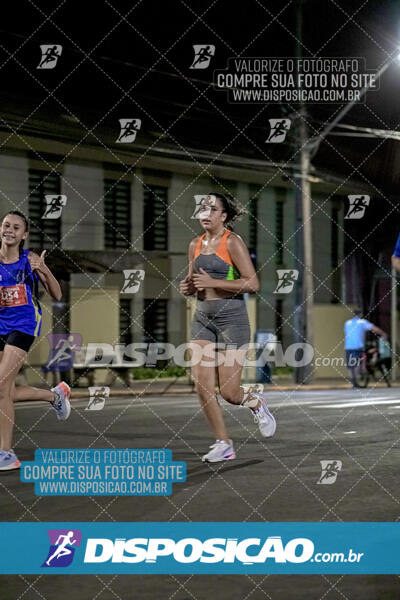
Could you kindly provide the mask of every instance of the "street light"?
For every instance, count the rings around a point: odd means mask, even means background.
[[[317,153],[321,143],[331,132],[356,103],[355,99],[348,102],[339,112],[332,122],[328,123],[321,133],[307,139],[306,111],[303,103],[299,111],[300,115],[299,130],[300,159],[298,165],[299,171],[300,185],[296,192],[296,266],[299,271],[298,285],[296,287],[296,295],[294,315],[294,329],[300,342],[306,342],[313,345],[313,328],[312,324],[313,312],[313,294],[312,245],[310,172],[311,161]],[[302,50],[302,1],[299,0],[297,18],[297,36],[296,53],[297,59],[301,58]],[[296,369],[294,374],[295,382],[300,384],[310,381],[312,372],[310,364]],[[400,59],[400,53],[388,59],[377,72],[374,83],[378,81],[391,64]],[[372,82],[371,78],[361,90],[357,103],[372,86]]]
[[[311,138],[308,143],[311,149],[311,159],[313,158],[318,150],[320,145],[323,140],[351,109],[365,94],[370,89],[372,85],[371,81],[360,90],[360,95],[358,99],[354,99],[348,102],[332,121],[325,127],[321,133],[316,136]],[[376,75],[375,81],[378,81],[391,64],[397,61],[400,61],[400,54],[392,57],[385,62],[379,70]]]

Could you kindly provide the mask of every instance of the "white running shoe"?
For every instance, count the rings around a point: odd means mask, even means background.
[[[12,470],[20,468],[21,463],[12,449],[8,451],[0,450],[0,471]]]
[[[260,432],[263,437],[272,437],[276,430],[276,421],[274,417],[269,410],[265,399],[263,395],[254,393],[253,396],[257,396],[261,403],[260,407],[257,409],[250,409],[253,413],[254,417],[254,421],[258,424]]]
[[[211,462],[209,463],[219,462],[227,460],[232,460],[236,458],[232,440],[229,440],[229,444],[223,440],[216,440],[216,442],[210,446],[210,451],[202,457],[202,462]]]
[[[50,390],[56,394],[56,399],[50,403],[52,407],[55,410],[58,420],[66,421],[70,415],[71,409],[69,400],[70,394],[70,388],[68,384],[64,382],[60,382],[57,386]]]

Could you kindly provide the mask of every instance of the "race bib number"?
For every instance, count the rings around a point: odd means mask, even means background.
[[[27,295],[26,288],[25,284],[20,284],[13,286],[0,286],[0,307],[9,307],[25,305],[28,303],[27,299]]]

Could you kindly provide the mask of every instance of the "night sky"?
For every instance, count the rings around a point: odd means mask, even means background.
[[[290,161],[298,142],[298,131],[293,127],[284,144],[265,145],[269,118],[297,115],[299,104],[229,104],[226,92],[213,89],[213,70],[226,69],[228,58],[242,56],[295,57],[299,38],[303,57],[362,57],[368,70],[375,71],[390,57],[396,56],[400,45],[400,3],[388,1],[310,0],[303,3],[303,21],[300,40],[298,3],[249,1],[235,4],[228,0],[157,2],[153,1],[81,3],[67,0],[62,3],[21,1],[3,6],[0,45],[0,61],[2,130],[9,132],[10,122],[17,130],[73,141],[86,136],[87,143],[114,146],[119,118],[130,116],[143,120],[137,142],[144,148],[195,149],[262,160]],[[351,176],[365,183],[367,178],[386,195],[398,195],[397,141],[377,139],[332,136],[320,148],[313,162],[316,167],[346,177]],[[356,105],[341,122],[358,126],[397,130],[400,123],[399,93],[400,63],[394,62],[382,77],[379,90],[367,93],[365,104]],[[315,134],[342,108],[337,104],[307,104],[306,109],[310,131]],[[56,70],[36,70],[40,57],[39,44],[62,44],[62,57]],[[216,49],[210,69],[190,70],[194,43],[214,44]]]

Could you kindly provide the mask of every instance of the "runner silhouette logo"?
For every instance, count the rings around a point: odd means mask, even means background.
[[[208,45],[202,44],[204,45],[193,45],[193,48],[195,55],[194,59],[189,69],[206,69],[210,64],[211,59],[215,54],[215,45]]]
[[[273,293],[289,294],[293,290],[294,284],[297,281],[299,273],[298,270],[290,269],[278,269],[277,272],[278,278],[278,282],[276,288]]]
[[[75,356],[75,352],[80,351],[82,344],[82,335],[75,333],[70,334],[48,334],[47,337],[50,347],[49,355],[46,363],[42,368],[43,372],[56,371],[65,371],[70,370],[73,366]]]
[[[53,69],[57,64],[58,60],[61,55],[62,51],[62,45],[48,44],[46,45],[40,45],[42,55],[39,63],[36,69]]]
[[[120,292],[122,294],[133,294],[138,292],[142,281],[144,280],[145,275],[145,271],[138,269],[132,270],[123,270],[124,277],[124,281],[123,286]]]
[[[321,468],[321,474],[317,484],[327,484],[329,485],[335,483],[338,475],[342,468],[342,461],[338,460],[320,460]]]
[[[80,530],[56,529],[47,530],[50,542],[50,546],[47,557],[41,566],[57,568],[62,567],[67,567],[72,563],[74,556],[76,547],[80,546],[82,538],[82,534]]]
[[[361,219],[364,215],[367,207],[370,203],[370,196],[366,195],[349,195],[349,206],[347,214],[345,215],[345,219]]]
[[[128,119],[119,119],[120,127],[120,133],[115,143],[131,143],[135,141],[137,133],[141,127],[141,120],[132,118]]]
[[[290,128],[291,124],[291,119],[269,119],[270,128],[270,132],[268,137],[266,141],[268,143],[280,143],[284,141],[286,137],[286,135]]]
[[[110,394],[110,388],[107,386],[93,386],[88,388],[90,397],[88,404],[85,410],[102,410],[104,407],[106,399],[108,399]]]
[[[207,195],[194,195],[195,203],[195,209],[193,215],[190,217],[193,219],[208,218],[211,214],[211,207],[216,205],[216,200],[211,198]]]
[[[61,217],[63,207],[67,204],[67,197],[64,195],[45,195],[46,207],[44,214],[43,213],[42,219],[57,219]]]

